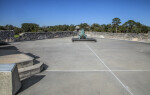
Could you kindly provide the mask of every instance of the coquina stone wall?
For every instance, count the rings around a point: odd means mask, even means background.
[[[10,31],[8,30],[0,30],[0,42],[13,42],[14,40],[14,33],[11,29]]]
[[[37,40],[47,39],[54,38],[59,38],[73,36],[77,35],[77,33],[75,32],[27,32],[23,33],[20,37],[15,39],[15,41],[24,41]]]
[[[59,38],[72,36],[76,36],[77,34],[77,32],[71,32],[73,31],[67,32],[26,32],[22,34],[19,38],[14,38],[14,32],[12,31],[0,31],[0,42],[7,42],[22,41],[38,40],[46,39],[55,38]],[[101,32],[86,32],[87,35],[93,37],[103,38],[116,39],[126,40],[139,41],[146,41],[150,42],[150,32],[146,34],[144,33],[138,33],[140,34],[134,33],[117,33]]]
[[[70,31],[72,32],[27,32],[20,34],[22,35],[17,38],[14,38],[14,31],[10,31],[4,30],[5,31],[0,31],[0,43],[7,42],[22,41],[38,40],[46,39],[55,38],[59,38],[73,36],[77,35],[77,33],[75,32]]]
[[[150,41],[150,32],[146,34],[147,33],[116,33],[102,32],[86,32],[87,35],[93,37],[103,38],[116,39],[124,40],[139,41]]]

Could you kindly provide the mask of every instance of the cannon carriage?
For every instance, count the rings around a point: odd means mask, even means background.
[[[78,38],[72,38],[72,42],[77,41],[92,41],[96,42],[96,39],[92,38],[88,38],[86,34],[85,33],[84,29],[81,29],[79,32]]]

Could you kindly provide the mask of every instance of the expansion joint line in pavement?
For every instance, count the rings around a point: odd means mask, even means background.
[[[46,71],[55,72],[108,72],[111,70],[46,70]],[[113,70],[110,71],[116,72],[150,72],[150,70]]]
[[[134,95],[133,94],[123,82],[115,75],[112,71],[102,60],[94,51],[87,43],[86,44],[89,49],[99,60],[112,74],[118,81],[130,94],[130,95]]]

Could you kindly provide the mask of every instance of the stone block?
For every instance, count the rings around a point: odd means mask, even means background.
[[[15,95],[20,88],[21,86],[20,78],[19,77],[18,70],[16,64],[0,64],[0,95]]]

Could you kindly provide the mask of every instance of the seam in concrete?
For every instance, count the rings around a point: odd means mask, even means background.
[[[146,43],[150,43],[150,41],[135,41],[122,39],[117,39],[109,38],[107,39],[115,40],[126,41],[133,42],[137,42]]]
[[[105,72],[110,71],[110,70],[47,70],[45,71],[52,72],[103,72],[104,71]],[[112,70],[111,71],[118,72],[149,72],[150,70]]]
[[[112,74],[118,81],[130,94],[130,95],[134,95],[133,94],[125,84],[115,75],[112,71],[102,60],[94,51],[95,50],[92,50],[88,44],[86,44],[89,49],[99,60],[101,62]]]
[[[124,41],[133,42],[146,43],[150,43],[150,41],[135,41],[122,39],[109,38],[103,38],[95,37],[93,38],[100,39],[106,39],[115,40]]]

